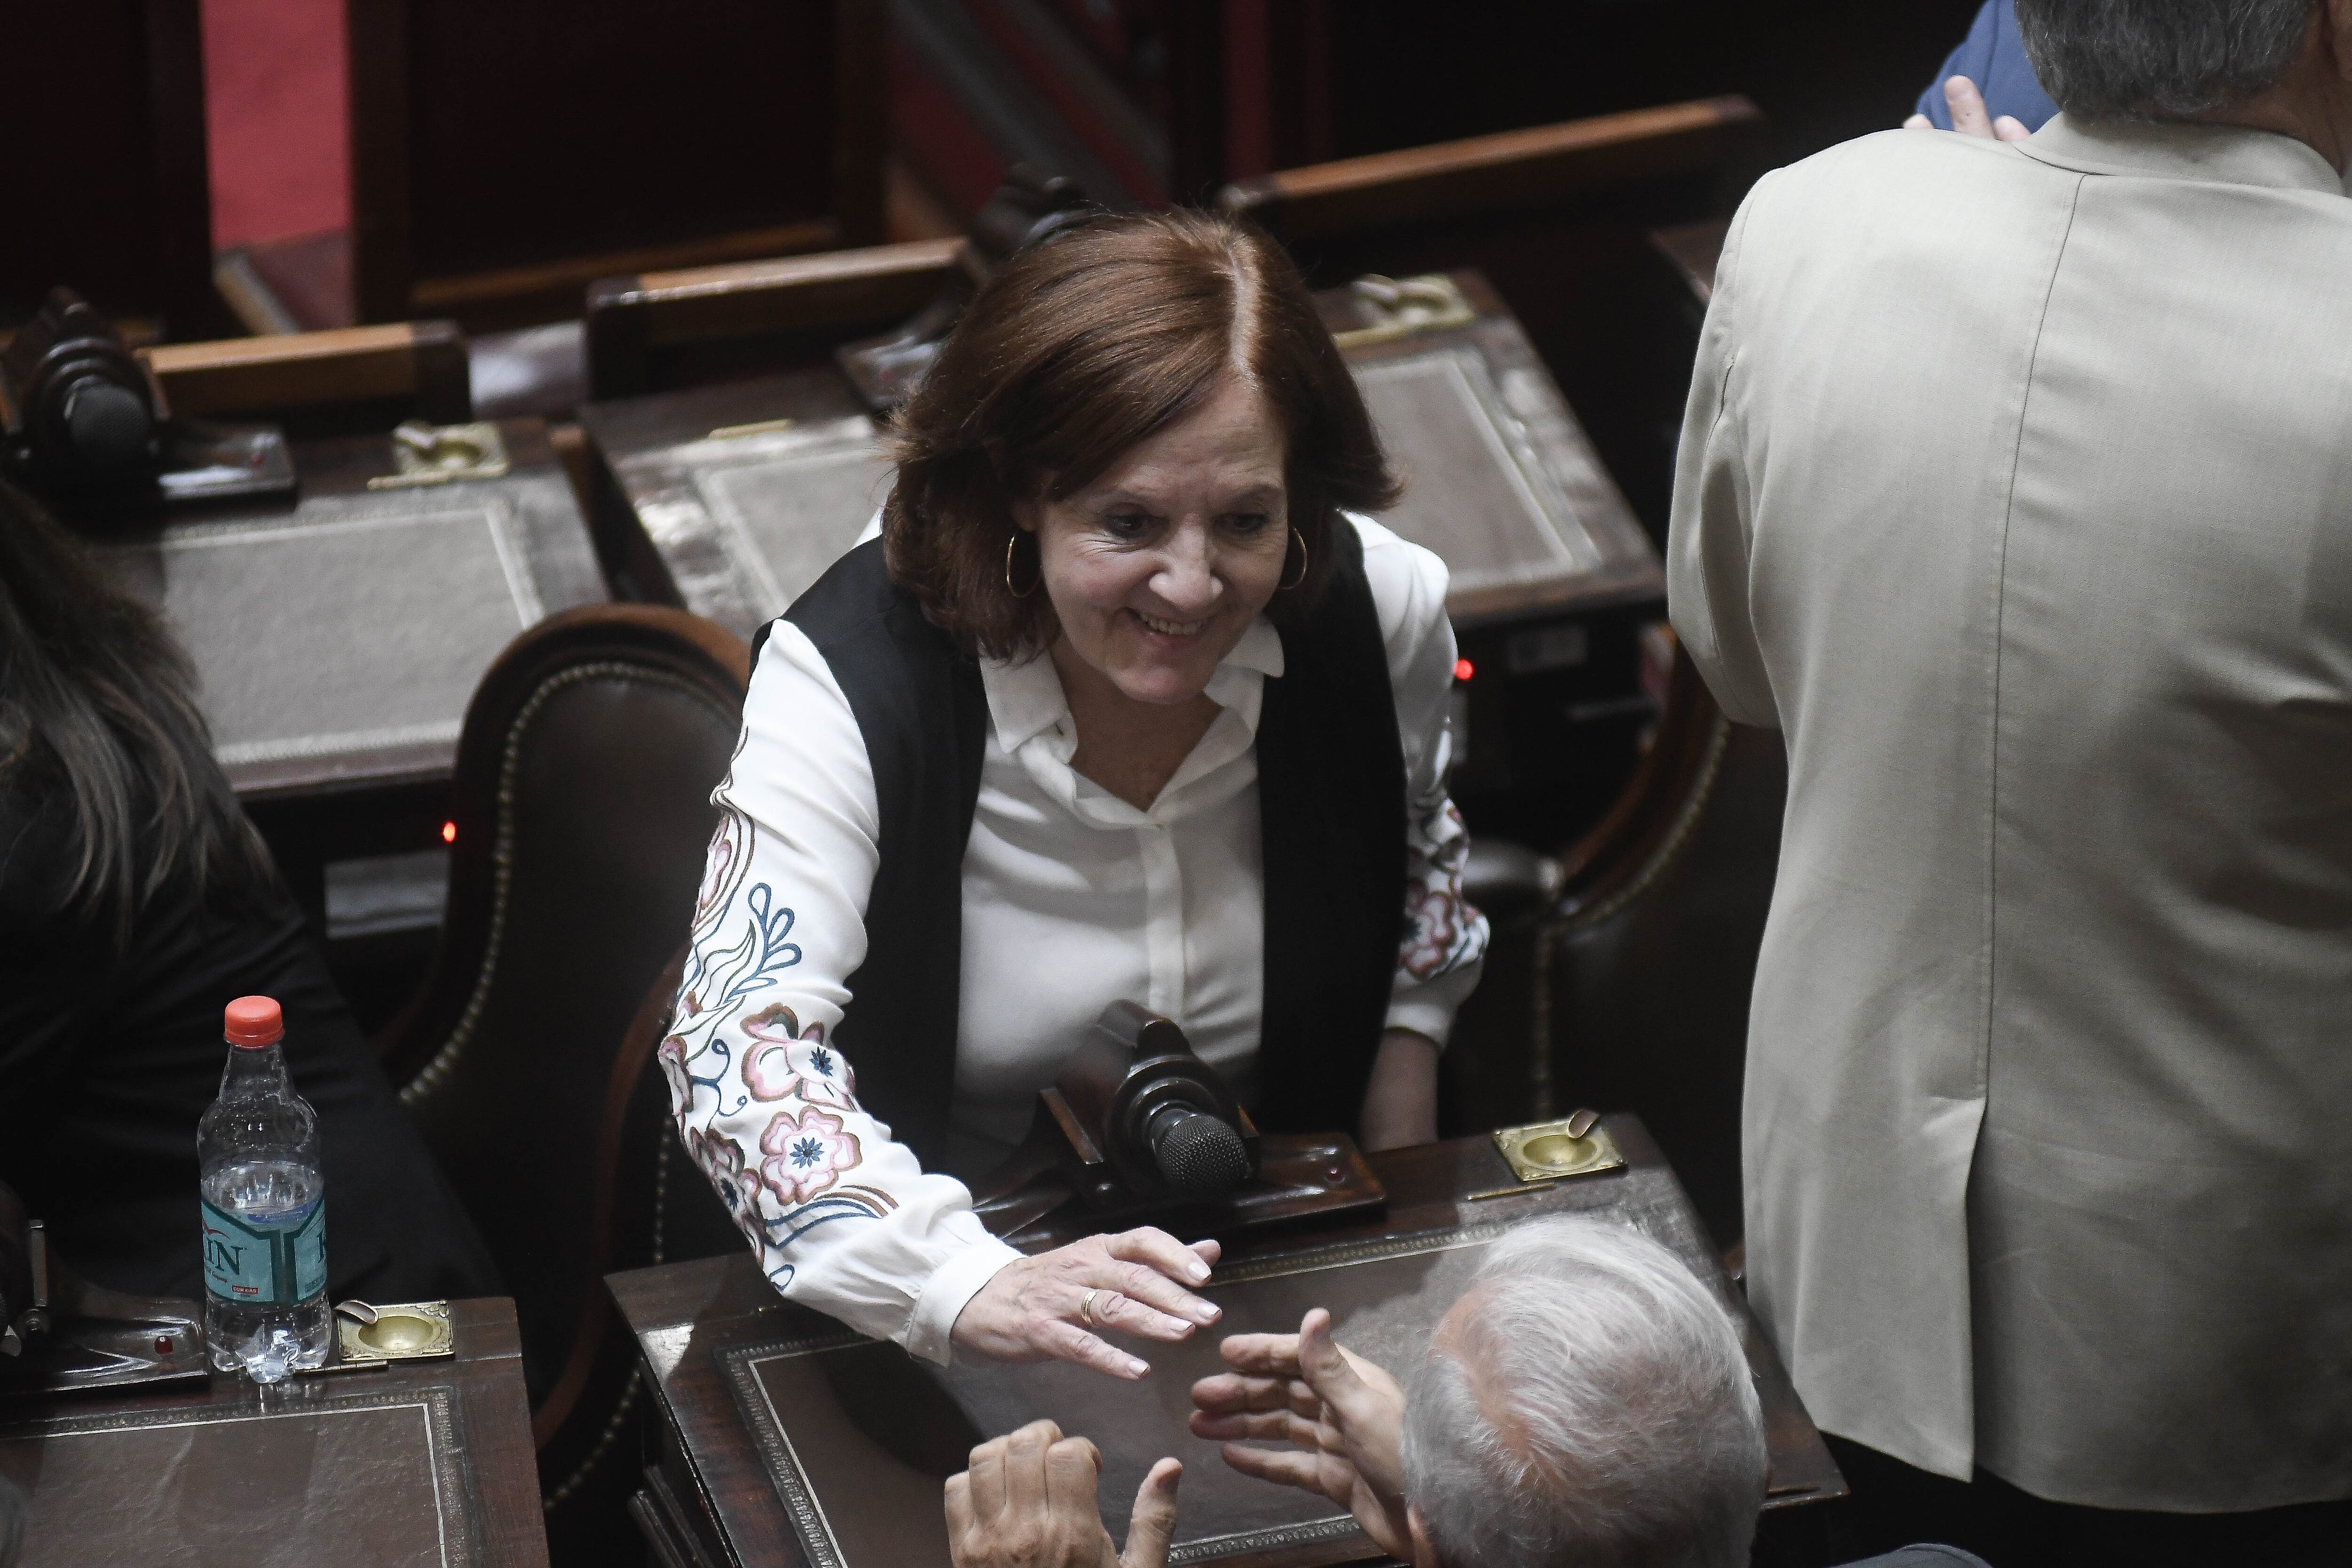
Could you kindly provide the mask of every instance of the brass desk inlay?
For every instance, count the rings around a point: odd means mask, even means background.
[[[1392,342],[1416,334],[1466,326],[1476,321],[1476,312],[1454,279],[1441,273],[1394,279],[1373,273],[1357,280],[1350,287],[1368,325],[1334,333],[1334,342],[1343,350]]]
[[[1590,1112],[1580,1111],[1568,1119],[1496,1131],[1492,1135],[1497,1150],[1522,1183],[1546,1182],[1622,1167],[1626,1162],[1613,1141]]]
[[[367,488],[376,490],[502,477],[512,467],[500,430],[495,423],[482,422],[436,426],[421,420],[408,420],[394,428],[391,437],[397,472],[393,475],[370,478]]]
[[[362,1323],[339,1314],[336,1319],[341,1356],[344,1362],[376,1362],[433,1358],[455,1354],[448,1305],[442,1301],[376,1306],[374,1322]]]

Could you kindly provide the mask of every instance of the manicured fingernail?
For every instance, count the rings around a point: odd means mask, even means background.
[[[1202,1303],[1195,1311],[1196,1321],[1204,1324],[1215,1322],[1222,1315],[1221,1309],[1213,1303]]]
[[[1206,1280],[1209,1277],[1210,1271],[1205,1265],[1195,1262],[1188,1268],[1187,1279],[1196,1284]]]
[[[1148,1363],[1139,1360],[1130,1358],[1125,1364],[1126,1375],[1131,1378],[1139,1379],[1145,1375],[1149,1369]]]

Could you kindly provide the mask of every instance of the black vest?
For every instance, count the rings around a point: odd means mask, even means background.
[[[1343,520],[1329,531],[1336,569],[1313,611],[1281,629],[1286,673],[1266,681],[1256,740],[1265,889],[1264,1006],[1258,1073],[1261,1123],[1274,1131],[1353,1129],[1383,1026],[1402,929],[1405,810],[1402,753],[1384,646],[1355,530]],[[834,1038],[856,1067],[861,1102],[929,1165],[940,1158],[946,1141],[959,1031],[962,861],[976,804],[989,717],[978,666],[889,582],[878,540],[850,551],[786,612],[827,663],[858,721],[875,778],[881,853],[866,911],[867,958],[846,983],[852,997]]]

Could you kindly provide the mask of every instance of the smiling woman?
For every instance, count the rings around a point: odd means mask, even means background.
[[[1361,515],[1395,494],[1357,388],[1289,262],[1258,234],[1199,214],[1097,218],[1013,259],[978,297],[897,423],[898,477],[875,540],[851,552],[762,636],[665,1065],[686,1145],[719,1188],[779,1290],[927,1357],[1063,1358],[1131,1378],[1149,1370],[1105,1331],[1168,1342],[1217,1318],[1193,1293],[1216,1249],[1147,1228],[1025,1258],[985,1235],[966,1186],[998,1164],[1107,1003],[1131,999],[1173,1019],[1270,1130],[1354,1129],[1375,1149],[1433,1137],[1436,1054],[1482,961],[1486,928],[1459,894],[1465,836],[1446,797],[1444,711],[1455,659],[1442,563]]]

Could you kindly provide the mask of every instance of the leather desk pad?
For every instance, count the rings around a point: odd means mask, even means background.
[[[451,1391],[438,1386],[352,1394],[299,1384],[236,1404],[60,1416],[0,1426],[0,1471],[26,1493],[31,1510],[20,1568],[121,1568],[130,1563],[160,1563],[180,1568],[307,1568],[360,1558],[374,1568],[474,1568],[478,1554]]]
[[[1336,1561],[1364,1549],[1351,1519],[1328,1500],[1240,1476],[1186,1429],[1192,1383],[1223,1368],[1216,1347],[1224,1333],[1294,1331],[1310,1306],[1330,1308],[1341,1343],[1403,1374],[1506,1225],[1490,1224],[1280,1255],[1222,1269],[1203,1293],[1225,1309],[1217,1329],[1178,1346],[1136,1346],[1155,1369],[1141,1384],[1127,1384],[1066,1364],[929,1366],[891,1347],[842,1333],[743,1346],[722,1353],[729,1379],[812,1568],[944,1568],[950,1563],[940,1497],[943,1478],[962,1468],[971,1446],[1045,1415],[1102,1450],[1101,1510],[1114,1540],[1123,1539],[1135,1491],[1152,1462],[1171,1453],[1185,1462],[1171,1563],[1200,1563],[1331,1542]],[[1657,1239],[1685,1252],[1693,1238],[1669,1234]]]

